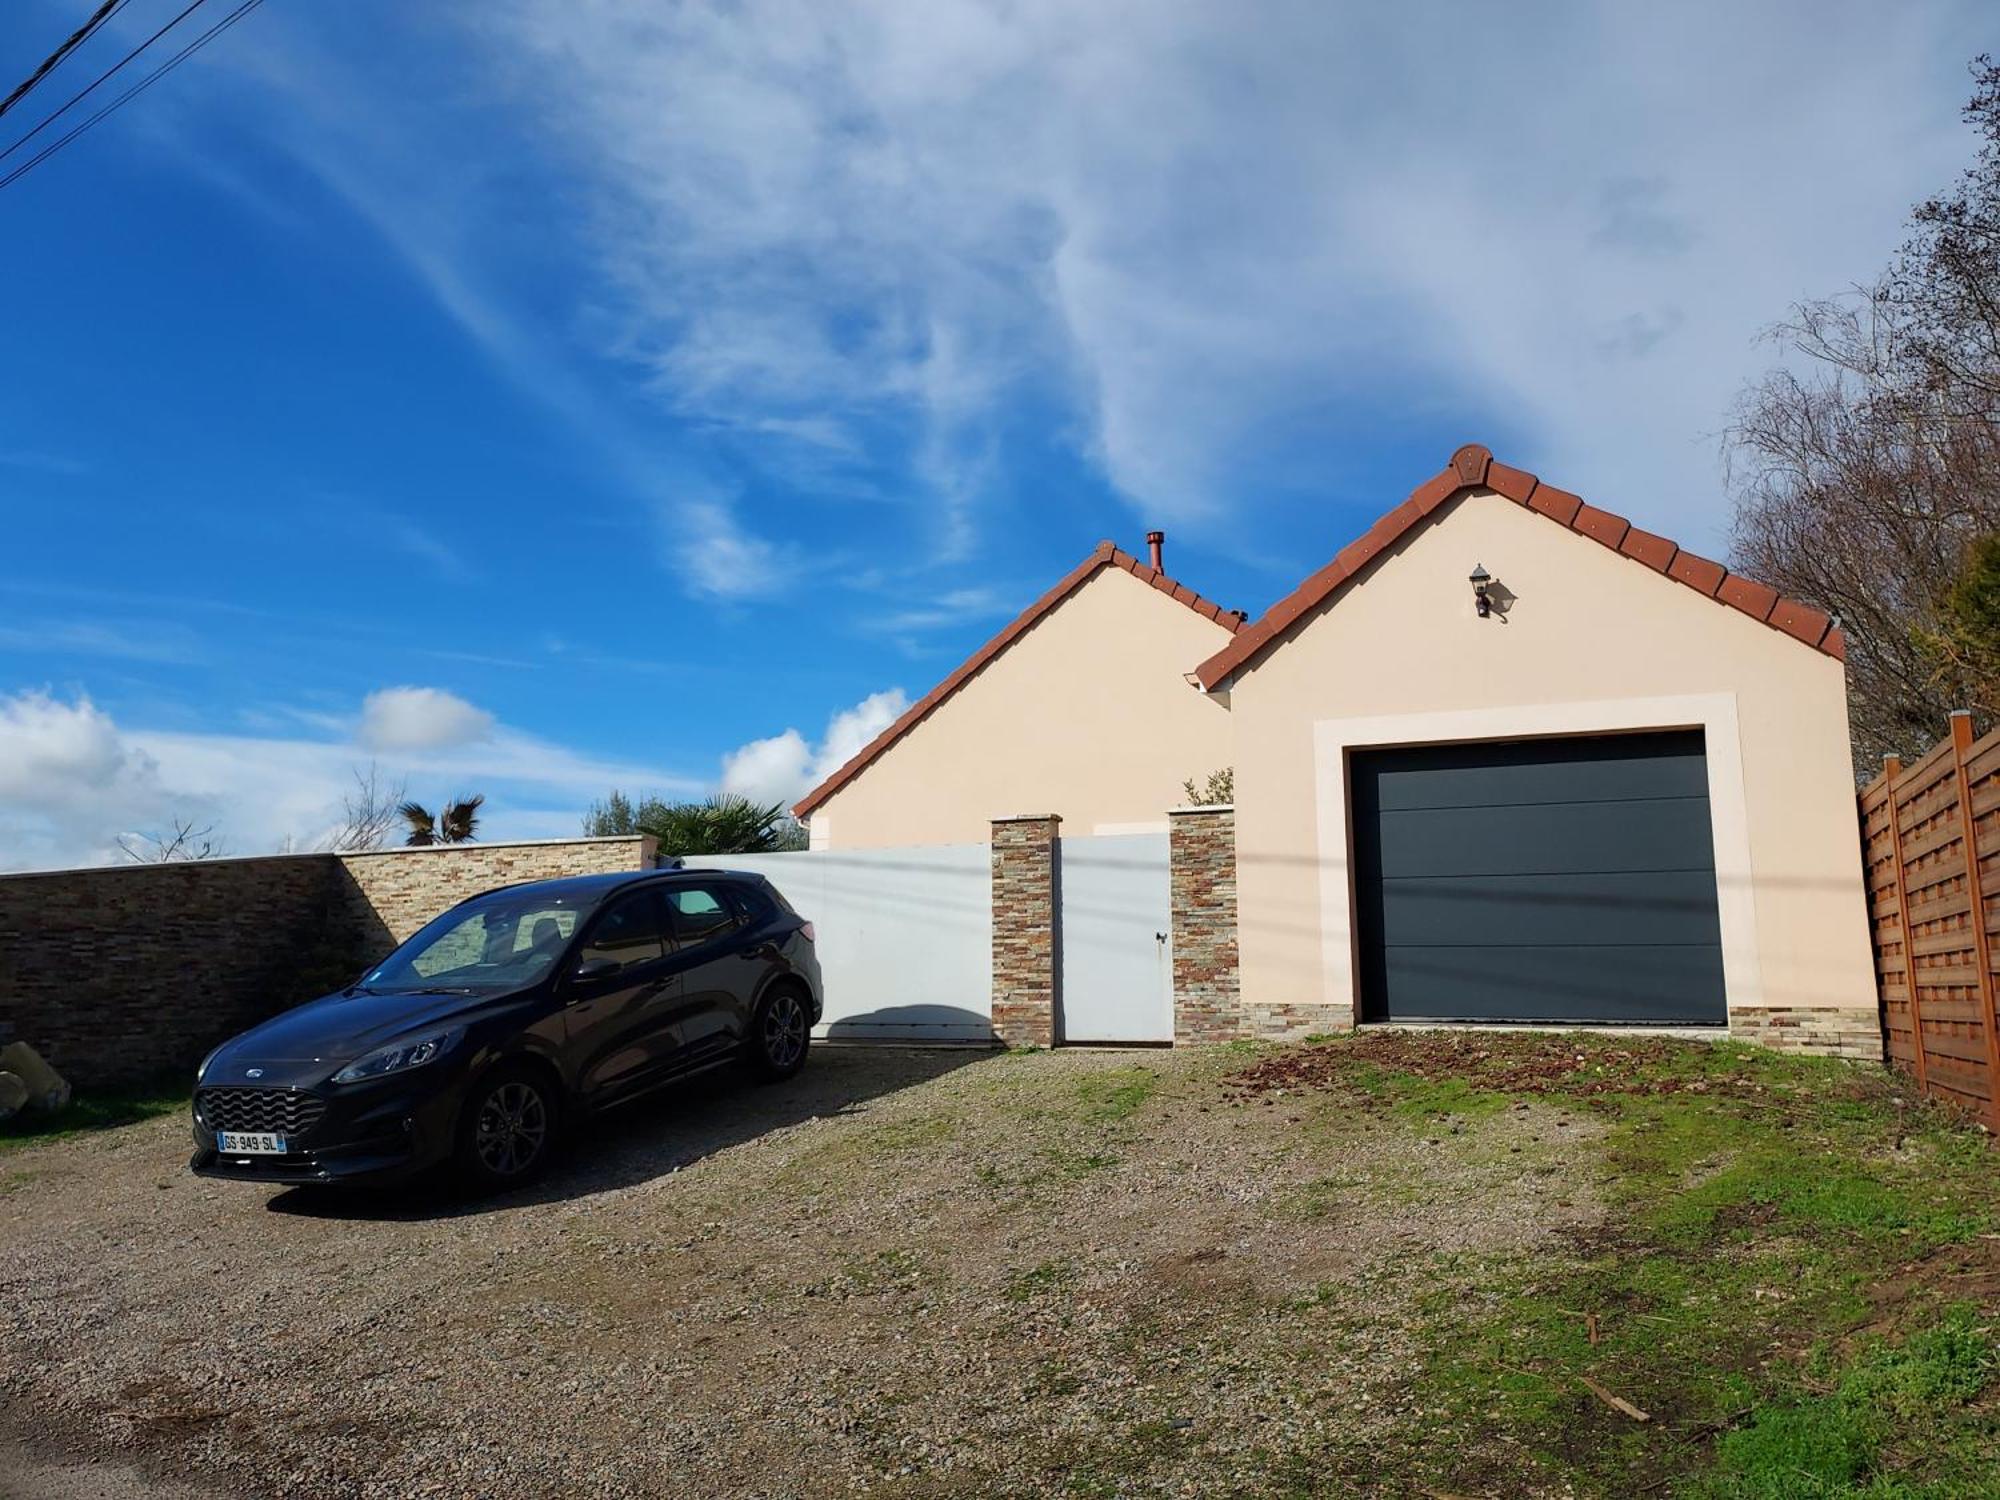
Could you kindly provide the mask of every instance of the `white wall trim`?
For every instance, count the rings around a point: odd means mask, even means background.
[[[1350,1011],[1357,1001],[1352,846],[1349,812],[1348,752],[1363,748],[1700,727],[1705,735],[1726,1002],[1729,1011],[1764,1003],[1748,818],[1735,693],[1599,700],[1324,720],[1313,724],[1324,998],[1327,1005]]]

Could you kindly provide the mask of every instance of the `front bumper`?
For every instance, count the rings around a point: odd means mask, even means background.
[[[217,1151],[216,1130],[204,1114],[204,1099],[227,1089],[197,1088],[193,1114],[194,1151],[189,1168],[202,1177],[274,1184],[387,1183],[418,1175],[449,1158],[454,1148],[463,1077],[433,1074],[429,1073],[367,1085],[340,1087],[326,1085],[293,1091],[319,1100],[324,1107],[316,1120],[287,1139],[288,1151],[281,1155],[225,1156]]]

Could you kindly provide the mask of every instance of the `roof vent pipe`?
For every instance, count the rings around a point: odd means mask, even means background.
[[[1151,567],[1157,572],[1163,572],[1162,558],[1164,538],[1164,532],[1160,530],[1152,530],[1147,533],[1147,541],[1149,546]]]

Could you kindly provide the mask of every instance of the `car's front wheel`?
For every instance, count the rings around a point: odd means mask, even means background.
[[[764,996],[757,1009],[749,1049],[751,1063],[758,1075],[766,1081],[780,1081],[796,1075],[804,1065],[809,1045],[811,1023],[804,997],[789,984],[780,984]]]
[[[535,1067],[504,1063],[473,1084],[461,1119],[457,1156],[460,1177],[469,1185],[482,1191],[495,1191],[525,1183],[540,1173],[553,1153],[557,1133],[559,1104],[547,1076]]]

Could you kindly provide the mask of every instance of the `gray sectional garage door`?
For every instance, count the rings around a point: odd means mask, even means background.
[[[1361,981],[1364,1019],[1720,1025],[1726,1020],[1704,743],[1697,731],[1411,748],[1355,753],[1351,763]]]

